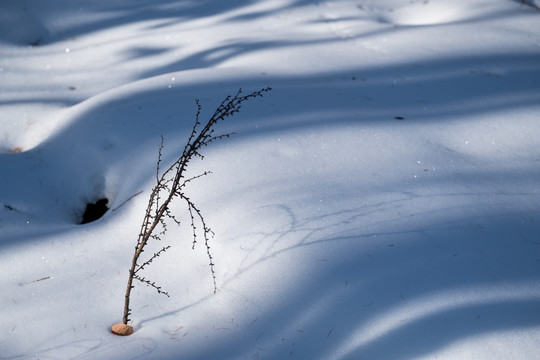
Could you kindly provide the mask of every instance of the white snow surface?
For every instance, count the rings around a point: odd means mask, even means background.
[[[536,1],[486,0],[332,0],[137,0],[5,0],[0,3],[0,171],[0,359],[535,359],[540,352],[540,13]],[[240,112],[217,126],[216,131],[237,133],[204,149],[205,159],[190,164],[190,175],[209,170],[213,173],[191,183],[186,190],[216,234],[211,243],[218,288],[215,296],[204,243],[192,248],[189,215],[181,200],[172,207],[183,226],[170,225],[167,233],[147,248],[148,255],[169,244],[173,247],[147,267],[144,275],[170,293],[170,299],[137,282],[132,297],[133,336],[119,337],[109,333],[112,324],[121,320],[129,265],[154,178],[161,134],[165,139],[163,164],[173,162],[183,148],[194,121],[197,98],[203,107],[201,119],[205,121],[224,98],[242,88],[245,93],[269,86],[274,90],[244,104]],[[86,204],[107,197],[111,209],[98,221],[79,225]]]

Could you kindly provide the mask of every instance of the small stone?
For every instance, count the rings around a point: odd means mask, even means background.
[[[129,335],[133,334],[134,330],[132,326],[125,324],[121,323],[117,323],[112,326],[111,332],[114,334],[121,336],[129,336]]]

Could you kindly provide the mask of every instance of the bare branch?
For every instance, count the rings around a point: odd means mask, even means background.
[[[188,184],[197,179],[211,173],[208,171],[186,179],[185,173],[190,162],[194,158],[205,159],[201,152],[202,148],[217,140],[229,137],[235,133],[215,134],[214,126],[220,121],[239,112],[242,103],[249,99],[261,96],[272,88],[265,88],[243,96],[241,88],[234,96],[227,96],[216,109],[214,113],[203,127],[200,121],[201,107],[199,100],[195,100],[197,108],[194,124],[182,153],[164,172],[160,174],[164,143],[164,138],[161,136],[155,175],[157,183],[152,190],[141,226],[129,273],[125,296],[123,324],[127,324],[131,311],[129,304],[134,278],[154,288],[161,294],[170,295],[153,282],[137,274],[143,270],[157,258],[170,248],[170,246],[163,247],[152,255],[148,260],[139,265],[138,260],[150,239],[159,241],[168,229],[167,224],[168,219],[180,227],[180,222],[172,213],[169,206],[172,200],[178,197],[184,200],[187,206],[192,230],[193,244],[193,249],[197,241],[198,232],[201,227],[214,285],[214,294],[217,290],[217,285],[213,259],[209,243],[214,234],[212,230],[208,227],[201,212],[183,191]]]
[[[171,247],[170,245],[164,247],[153,255],[151,258],[136,268],[135,272],[133,273],[135,274],[139,271],[144,269],[144,267],[150,264],[154,259],[158,257],[164,252],[170,248]]]
[[[154,283],[156,282],[151,282],[151,281],[144,278],[145,277],[140,277],[137,275],[133,275],[133,278],[138,280],[156,289],[158,293],[166,295],[168,297],[170,297],[169,293],[160,289],[162,288],[158,286]]]

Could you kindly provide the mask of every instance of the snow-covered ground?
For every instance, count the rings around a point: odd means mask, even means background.
[[[540,351],[540,12],[533,1],[489,0],[333,0],[136,0],[5,0],[0,3],[0,300],[0,359],[534,359]],[[186,191],[216,234],[212,244],[218,288],[215,296],[204,244],[191,250],[189,215],[180,201],[173,210],[185,225],[173,228],[148,253],[172,244],[144,273],[170,293],[170,299],[138,282],[132,295],[134,335],[125,338],[110,334],[110,325],[121,320],[128,268],[155,175],[160,136],[165,137],[164,163],[173,161],[183,147],[193,123],[197,97],[203,107],[202,119],[206,120],[223,98],[241,87],[247,92],[269,86],[274,90],[244,104],[242,111],[219,125],[218,131],[238,133],[205,149],[205,159],[189,166],[193,176],[207,169],[214,173],[192,183]],[[96,222],[79,225],[86,203],[108,197],[111,209]]]

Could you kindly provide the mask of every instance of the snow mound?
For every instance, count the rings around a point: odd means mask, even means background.
[[[495,4],[489,1],[477,2],[473,3],[463,0],[449,2],[442,0],[417,0],[409,2],[395,1],[375,2],[367,1],[358,7],[365,11],[368,16],[378,22],[396,25],[409,26],[443,25],[461,22],[466,22],[493,16],[497,16],[503,11],[507,11],[507,7],[503,3]]]

